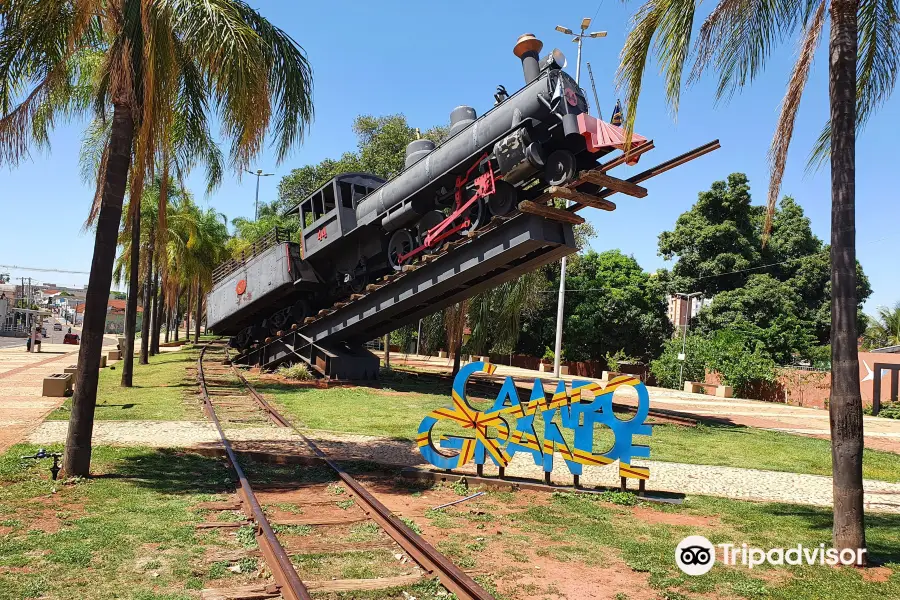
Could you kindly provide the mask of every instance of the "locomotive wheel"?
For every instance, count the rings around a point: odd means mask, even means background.
[[[291,310],[293,321],[298,324],[303,324],[304,320],[311,315],[312,311],[308,301],[305,299],[299,299],[291,308]]]
[[[355,294],[361,293],[365,289],[369,283],[369,277],[368,272],[365,272],[360,275],[354,278],[349,284],[351,291]]]
[[[486,218],[487,209],[483,198],[480,198],[470,206],[469,210],[460,217],[457,221],[468,219],[470,223],[468,228],[461,229],[458,233],[460,236],[465,237],[471,232],[473,232],[479,228],[484,222]]]
[[[504,216],[513,210],[517,203],[517,191],[514,186],[504,181],[497,181],[495,184],[495,193],[489,196],[488,201],[488,207],[493,216]]]
[[[231,339],[230,344],[233,347],[241,351],[245,350],[249,347],[253,340],[251,334],[252,327],[247,327],[239,332],[238,334]]]
[[[291,307],[280,310],[267,319],[263,326],[267,327],[270,333],[274,334],[278,331],[286,328],[290,325],[292,317],[292,310]]]
[[[418,234],[416,240],[418,246],[424,245],[428,231],[440,223],[446,218],[442,211],[432,210],[427,213],[421,218],[417,224],[417,232]],[[431,248],[427,248],[423,251],[430,254],[437,249],[435,246]]]
[[[548,184],[554,186],[558,186],[563,185],[573,180],[575,176],[577,166],[574,154],[566,150],[557,150],[550,154],[546,162],[544,173],[545,178]]]
[[[395,232],[390,239],[388,246],[387,255],[389,265],[395,271],[401,271],[402,265],[399,260],[399,256],[410,252],[414,247],[414,240],[412,235],[408,230],[400,229]]]

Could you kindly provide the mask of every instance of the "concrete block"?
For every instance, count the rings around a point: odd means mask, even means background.
[[[71,365],[64,368],[63,372],[71,375],[72,379],[72,385],[73,387],[77,385],[77,365]]]
[[[539,372],[553,372],[553,366],[554,365],[541,362],[540,364],[539,362]]]
[[[122,353],[121,350],[112,350],[108,352],[108,360],[111,361],[116,361],[121,360]]]
[[[715,395],[718,397],[727,398],[731,398],[733,395],[733,388],[730,386],[721,385],[717,386]]]
[[[694,393],[694,389],[695,383],[690,381],[684,381],[683,391],[691,393]]]
[[[447,352],[443,351],[438,351],[437,357],[440,358],[447,358],[448,356]]]
[[[101,355],[100,360],[100,368],[105,368],[107,365],[107,356],[103,355]]]
[[[72,387],[72,375],[65,373],[58,373],[49,375],[43,379],[42,396],[51,397],[65,397],[67,393],[71,391]]]

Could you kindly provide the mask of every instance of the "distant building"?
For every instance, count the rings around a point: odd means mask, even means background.
[[[697,316],[702,308],[711,304],[713,300],[701,297],[686,298],[679,296],[675,296],[667,295],[668,315],[670,322],[674,325],[676,336],[683,335],[684,328],[688,326],[690,320]]]
[[[124,334],[124,322],[126,310],[126,300],[109,299],[107,305],[107,310],[106,323],[104,329],[106,333]],[[82,302],[75,307],[76,323],[83,322],[85,304]],[[143,311],[142,307],[138,305],[137,309],[136,328],[140,329],[142,323]]]

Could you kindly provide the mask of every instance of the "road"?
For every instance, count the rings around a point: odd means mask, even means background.
[[[81,326],[72,326],[56,316],[52,314],[45,322],[43,326],[47,331],[47,336],[43,337],[42,341],[46,343],[59,344],[63,344],[64,337],[71,327],[73,333],[81,335]],[[0,348],[7,348],[21,346],[24,350],[26,343],[26,338],[5,337],[0,337]],[[117,343],[117,336],[106,335],[104,338],[104,344],[108,345]],[[54,330],[53,325],[58,322],[62,326],[62,330],[58,331]]]

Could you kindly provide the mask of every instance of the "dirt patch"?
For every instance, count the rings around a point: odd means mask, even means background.
[[[4,526],[0,526],[0,536],[5,536],[10,534],[14,531],[14,527]]]
[[[862,569],[862,576],[865,581],[876,583],[882,583],[889,580],[893,572],[889,567],[873,567],[873,568]]]
[[[650,587],[644,574],[634,572],[625,564],[616,560],[608,561],[606,566],[588,565],[577,562],[561,562],[538,557],[528,561],[527,568],[517,572],[510,578],[505,577],[498,584],[498,589],[505,594],[514,595],[519,600],[542,600],[548,597],[573,600],[614,600],[623,594],[629,598],[651,598],[656,596],[656,592]]]
[[[60,521],[54,509],[44,509],[39,517],[30,522],[28,526],[28,529],[41,531],[46,534],[56,533],[61,528]]]
[[[636,506],[632,508],[632,513],[635,517],[644,522],[654,524],[663,524],[681,526],[704,527],[715,527],[720,525],[720,520],[716,517],[661,512],[647,507]]]

